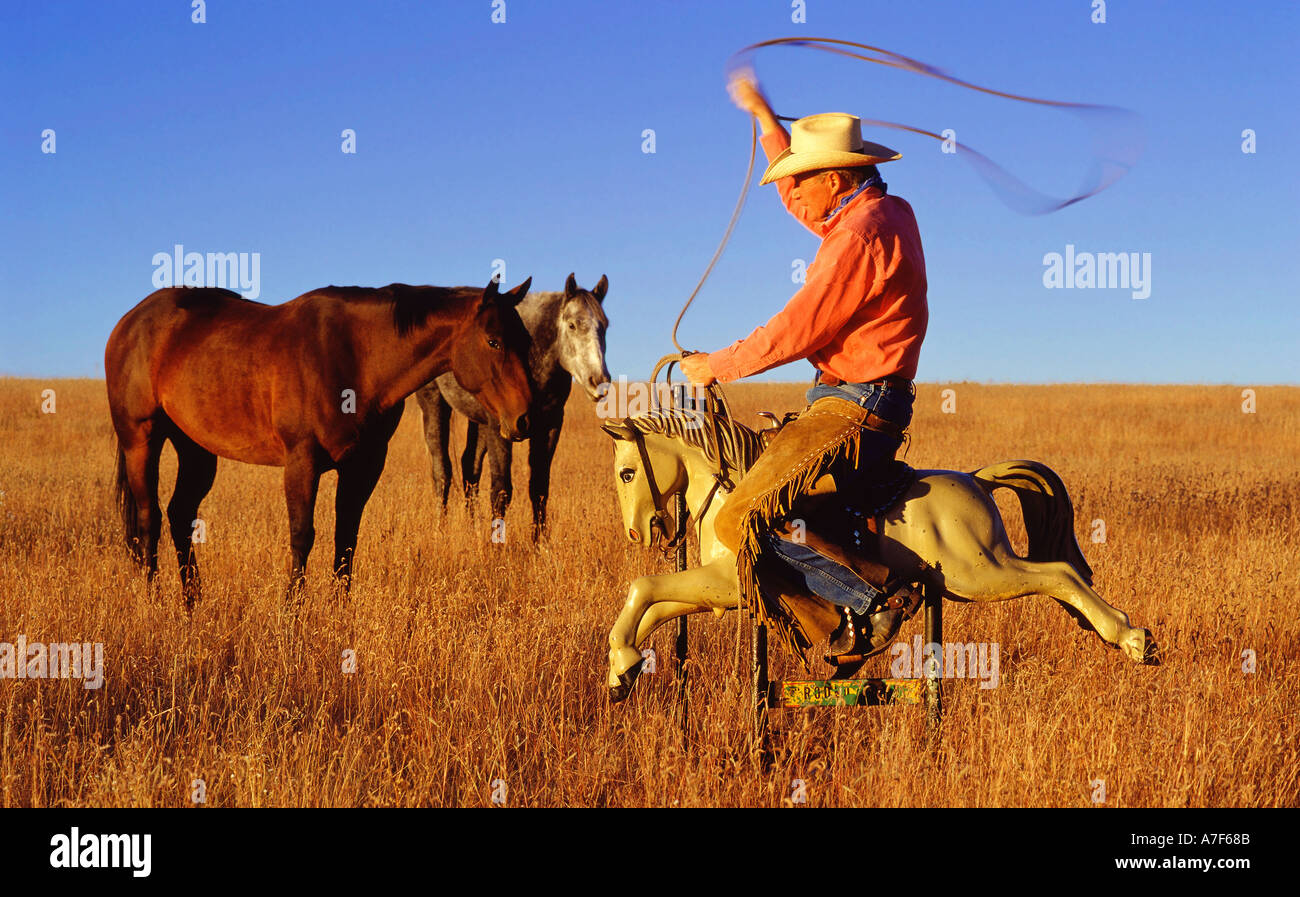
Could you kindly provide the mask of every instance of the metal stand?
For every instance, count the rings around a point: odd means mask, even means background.
[[[769,723],[770,697],[770,685],[768,665],[768,627],[755,616],[753,620],[751,664],[751,690],[752,706],[751,751],[765,770],[770,765],[771,759]]]
[[[938,663],[930,663],[927,650],[922,679],[789,680],[770,682],[768,668],[767,627],[756,620],[753,629],[751,678],[753,711],[751,730],[752,751],[766,765],[771,761],[769,715],[773,706],[792,709],[825,706],[874,706],[925,703],[926,726],[932,745],[937,746],[942,713],[942,674],[943,646],[941,589],[926,587],[923,625],[924,645],[938,645]]]
[[[927,645],[938,645],[939,663],[925,665],[925,696],[927,726],[932,736],[937,734],[942,714],[942,666],[943,656],[942,605],[941,590],[936,587],[926,586],[925,591],[924,618],[924,640]]]
[[[688,616],[681,616],[678,621],[678,628],[675,640],[675,677],[677,700],[680,716],[682,733],[684,742],[687,736],[689,720],[687,659],[688,655]],[[675,516],[678,533],[686,525],[688,512],[684,489],[676,495]],[[676,550],[676,570],[680,572],[687,569],[687,539],[682,539]],[[689,398],[686,386],[683,384],[675,387],[675,399],[679,408],[686,409],[693,406],[693,400]]]

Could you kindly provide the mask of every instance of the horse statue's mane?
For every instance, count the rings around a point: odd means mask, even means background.
[[[660,408],[641,416],[627,418],[625,423],[643,433],[661,435],[681,440],[688,445],[702,450],[710,461],[717,461],[719,449],[727,465],[744,473],[760,456],[765,446],[763,439],[755,430],[737,422],[730,422],[707,411],[676,408]],[[708,423],[708,416],[717,419],[717,428]],[[736,432],[733,439],[732,427]]]

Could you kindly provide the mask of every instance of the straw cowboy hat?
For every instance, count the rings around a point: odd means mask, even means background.
[[[801,118],[791,123],[791,146],[770,163],[759,184],[771,183],[783,177],[820,169],[862,166],[900,159],[901,154],[885,146],[862,140],[860,118],[844,113],[822,113]]]

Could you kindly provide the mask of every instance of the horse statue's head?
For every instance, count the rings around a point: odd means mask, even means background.
[[[667,502],[669,498],[695,481],[709,482],[717,470],[717,460],[721,455],[729,469],[741,474],[756,460],[764,447],[759,435],[741,424],[717,428],[707,426],[706,412],[665,407],[645,415],[602,423],[602,429],[615,440],[615,484],[629,540],[647,547],[653,546],[660,535],[670,539],[677,534]],[[702,508],[690,507],[691,516],[701,516]],[[710,489],[705,501],[711,500],[715,491]]]
[[[615,440],[615,485],[627,535],[630,540],[646,547],[652,547],[661,535],[669,539],[667,499],[686,485],[686,470],[680,453],[672,450],[660,439],[646,440],[647,429],[643,425],[645,418],[628,418],[621,421],[607,421],[601,428]]]

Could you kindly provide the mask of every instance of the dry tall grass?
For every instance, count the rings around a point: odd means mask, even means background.
[[[1243,414],[1239,388],[1195,387],[921,385],[909,463],[969,470],[1003,458],[1038,458],[1062,474],[1077,507],[1076,529],[1104,597],[1154,633],[1165,654],[1161,668],[1136,667],[1041,596],[994,606],[947,605],[947,638],[1001,645],[1001,685],[989,691],[959,680],[948,685],[942,749],[930,758],[919,707],[778,712],[774,719],[775,765],[763,774],[746,753],[739,665],[747,643],[735,616],[692,619],[691,726],[687,742],[674,722],[670,633],[656,635],[661,669],[642,678],[628,704],[611,707],[605,695],[606,635],[633,577],[669,566],[626,542],[613,492],[612,449],[585,400],[573,399],[555,468],[550,537],[538,548],[527,542],[526,477],[518,455],[505,545],[489,544],[486,506],[441,517],[433,506],[417,408],[409,408],[362,526],[356,587],[345,601],[328,586],[334,477],[322,482],[309,592],[297,621],[283,612],[288,537],[279,470],[221,462],[215,488],[202,507],[209,540],[200,549],[206,596],[190,620],[181,609],[170,541],[164,536],[160,588],[152,596],[126,554],[110,495],[114,449],[102,381],[0,380],[0,641],[103,641],[107,682],[96,692],[75,681],[0,680],[0,802],[7,806],[190,805],[194,779],[205,780],[207,805],[484,805],[501,778],[508,805],[781,805],[803,778],[809,805],[1090,805],[1099,778],[1110,806],[1295,806],[1300,787],[1295,676],[1300,614],[1300,389],[1260,388],[1257,414]],[[802,386],[754,385],[730,390],[744,421],[756,410],[801,407]],[[957,390],[957,414],[940,414],[940,388]],[[164,505],[176,467],[169,448],[163,462]],[[38,411],[44,388],[56,389],[57,413]],[[1012,535],[1023,549],[1023,527],[1004,497]],[[1242,672],[1246,649],[1257,651],[1257,673]],[[1105,520],[1106,542],[1090,542],[1095,519]],[[342,672],[345,649],[356,651],[356,673]],[[774,645],[773,674],[789,668]]]

